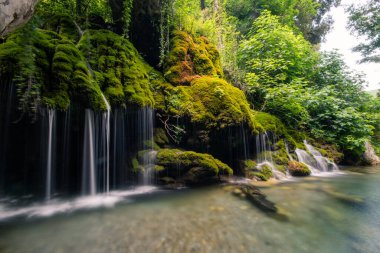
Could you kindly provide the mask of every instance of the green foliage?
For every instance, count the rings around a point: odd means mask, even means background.
[[[365,42],[360,43],[359,45],[354,48],[354,51],[361,52],[362,56],[362,62],[380,62],[380,56],[379,52],[380,48],[380,18],[379,20],[380,12],[380,2],[376,0],[371,0],[367,3],[363,4],[357,6],[351,5],[348,10],[350,14],[349,19],[349,26],[357,35],[365,38]]]
[[[300,35],[296,35],[290,27],[281,24],[278,17],[274,16],[269,11],[264,11],[259,18],[255,20],[246,40],[242,41],[239,50],[239,59],[240,65],[247,71],[247,86],[248,92],[261,86],[266,87],[275,87],[282,84],[289,83],[298,78],[307,78],[312,73],[312,69],[316,61],[316,54],[313,50],[311,45]]]
[[[301,130],[305,128],[308,124],[310,120],[310,116],[308,111],[304,104],[309,99],[310,95],[305,88],[303,83],[296,83],[294,82],[286,86],[270,88],[267,91],[264,110],[274,115],[278,115],[279,118],[283,121],[285,125]]]
[[[166,168],[176,170],[179,166],[183,170],[189,169],[193,168],[198,167],[211,170],[216,174],[220,174],[231,175],[233,174],[233,170],[227,165],[223,163],[219,160],[215,158],[208,154],[204,154],[198,153],[191,151],[183,151],[176,149],[160,149],[157,155],[157,164]]]
[[[305,37],[308,40],[314,44],[319,43],[331,28],[332,22],[331,17],[325,14],[329,11],[331,7],[336,6],[340,3],[340,0],[289,0],[285,1],[281,0],[258,0],[254,1],[240,0],[226,0],[225,4],[227,13],[238,19],[238,27],[240,32],[245,35],[249,32],[252,22],[263,12],[267,10],[280,17],[281,23],[290,26],[293,30],[301,32]]]
[[[110,8],[108,4],[108,0],[44,0],[40,0],[37,6],[36,11],[36,15],[42,19],[47,20],[51,18],[51,17],[63,15],[70,16],[74,20],[75,20],[84,27],[88,27],[90,18],[95,16],[100,17],[107,22],[111,22],[111,12]]]
[[[372,133],[372,128],[369,121],[365,117],[365,115],[356,108],[351,106],[344,100],[336,97],[336,91],[331,87],[328,86],[315,92],[314,96],[310,98],[307,104],[307,107],[311,117],[310,125],[311,127],[311,133],[317,138],[323,139],[329,142],[338,143],[344,150],[355,150],[360,153],[360,152],[364,151],[364,144],[368,139]]]

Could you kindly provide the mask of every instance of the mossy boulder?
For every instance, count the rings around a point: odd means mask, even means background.
[[[191,35],[183,31],[173,31],[171,42],[171,49],[165,60],[164,67],[164,76],[169,82],[175,85],[186,85],[190,84],[192,80],[200,76],[204,76],[223,77],[223,73],[221,65],[219,53],[216,47],[204,37],[195,38]]]
[[[283,166],[288,165],[289,159],[286,149],[285,139],[284,141],[283,139],[279,141],[274,145],[275,152],[274,150],[273,155],[273,160],[276,165],[278,165]]]
[[[226,164],[208,154],[203,154],[190,151],[184,151],[176,149],[162,149],[158,151],[157,156],[156,165],[162,168],[156,172],[159,178],[164,177],[170,177],[190,185],[205,184],[219,181],[219,175],[229,175],[233,174],[233,170]]]
[[[154,106],[154,100],[149,78],[150,67],[144,61],[132,44],[126,39],[108,30],[86,30],[78,44],[78,48],[81,50],[91,66],[97,81],[106,96],[113,105],[123,106],[128,105],[136,105],[141,107],[146,106]]]
[[[261,126],[257,124],[254,118],[254,113],[250,108],[243,91],[233,86],[224,80],[219,78],[204,76],[193,80],[190,86],[178,86],[168,91],[166,99],[167,103],[167,110],[169,113],[184,117],[189,117],[192,123],[202,126],[206,129],[222,129],[226,127],[246,124],[252,131],[256,133],[261,130]]]
[[[105,110],[106,106],[101,95],[101,90],[96,81],[91,74],[85,59],[74,43],[54,32],[40,29],[32,29],[28,30],[22,29],[8,37],[3,44],[0,44],[0,75],[12,78],[18,89],[18,94],[20,109],[27,111],[35,110],[42,103],[51,108],[55,108],[61,110],[66,110],[73,100],[87,108],[91,108],[97,110]]]
[[[261,166],[262,167],[257,169],[259,170],[250,173],[250,176],[255,178],[261,181],[268,181],[272,176],[273,178],[273,173],[271,167],[269,165],[265,165]]]
[[[302,163],[295,161],[289,161],[288,166],[289,173],[293,176],[298,177],[303,177],[308,176],[311,174],[311,170],[308,167],[308,166]]]

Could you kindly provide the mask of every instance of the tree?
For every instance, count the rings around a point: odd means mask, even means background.
[[[280,17],[281,24],[285,24],[302,33],[308,41],[314,44],[320,43],[332,26],[332,18],[327,13],[333,6],[337,6],[341,0],[290,0],[286,1],[280,0],[258,0],[254,1],[242,0],[226,0],[226,9],[228,14],[236,17],[239,21],[238,28],[242,34],[247,34],[253,21],[265,10],[269,10],[273,14]]]
[[[354,48],[354,51],[360,52],[362,54],[362,58],[361,62],[380,62],[380,2],[377,0],[371,0],[367,3],[358,6],[352,5],[348,8],[349,16],[349,21],[348,25],[351,29],[357,36],[365,38],[365,42],[360,43],[359,45]]]
[[[313,71],[312,70],[316,62],[316,54],[309,42],[304,39],[302,35],[296,35],[290,27],[281,24],[278,16],[274,16],[268,11],[264,11],[259,18],[256,19],[246,39],[241,42],[238,54],[239,62],[240,66],[247,72],[247,85],[253,87],[262,86],[265,88],[273,87],[288,83],[297,78],[303,78],[307,79]]]

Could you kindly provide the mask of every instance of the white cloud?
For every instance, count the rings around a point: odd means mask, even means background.
[[[362,72],[366,74],[366,79],[368,82],[368,87],[366,87],[366,90],[372,90],[380,88],[380,63],[369,63],[357,64],[361,57],[360,53],[356,53],[352,52],[352,48],[356,46],[361,40],[350,34],[350,31],[346,28],[348,19],[348,14],[344,10],[345,6],[356,3],[359,1],[351,0],[342,0],[341,6],[332,9],[330,14],[331,14],[334,20],[334,27],[330,33],[326,36],[326,40],[321,46],[321,50],[330,50],[337,49],[343,56],[347,65],[354,70]]]

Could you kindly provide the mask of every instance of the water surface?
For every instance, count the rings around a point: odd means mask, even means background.
[[[41,253],[48,252],[137,252],[242,252],[279,253],[289,252],[293,253],[304,252],[349,253],[380,252],[380,168],[371,168],[365,174],[348,172],[342,175],[315,177],[282,183],[274,186],[262,188],[270,200],[275,202],[281,211],[288,216],[287,220],[276,219],[262,212],[244,200],[237,198],[221,186],[192,190],[188,189],[177,191],[155,191],[139,195],[125,195],[120,202],[92,209],[86,208],[79,210],[70,209],[66,212],[61,212],[49,217],[21,216],[8,220],[2,220],[0,224],[0,252],[8,253],[37,252]]]

